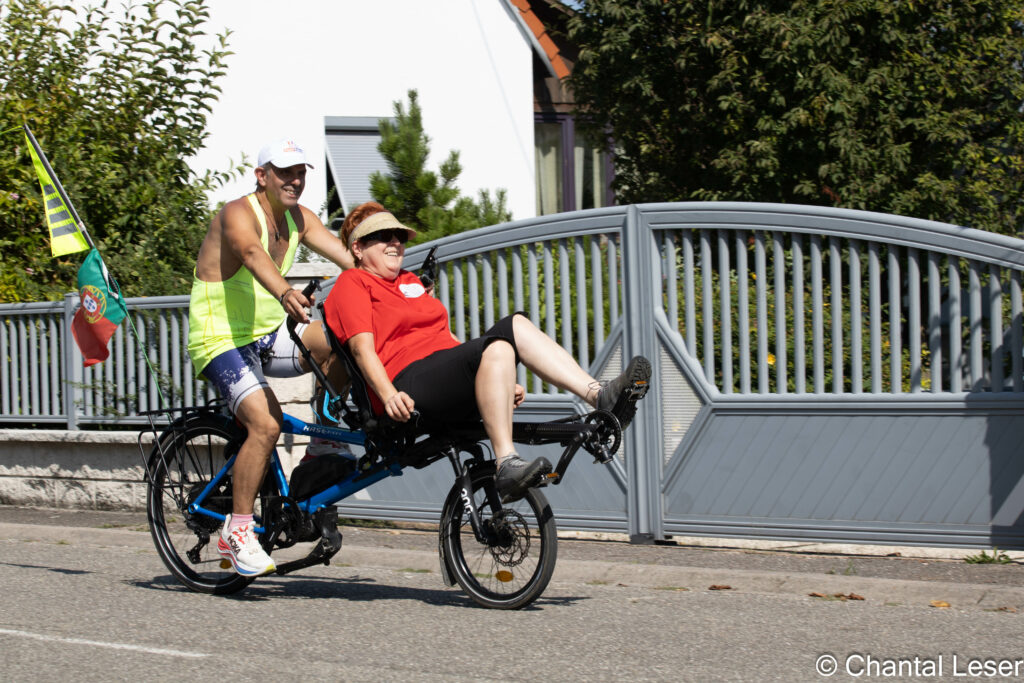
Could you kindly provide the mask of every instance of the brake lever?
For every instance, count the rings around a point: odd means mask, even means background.
[[[423,262],[420,270],[421,272],[419,276],[421,282],[425,289],[429,290],[435,283],[436,279],[436,262],[435,253],[438,247],[436,245],[431,248]]]

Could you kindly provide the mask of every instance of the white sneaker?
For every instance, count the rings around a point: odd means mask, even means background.
[[[273,572],[277,569],[274,562],[261,546],[254,532],[254,524],[250,523],[229,530],[232,515],[228,514],[218,541],[217,551],[220,556],[230,561],[235,570],[240,574],[246,576],[257,576]]]
[[[310,441],[306,449],[304,457],[300,460],[300,464],[322,455],[333,454],[338,454],[351,456],[352,454],[348,444],[318,437],[311,437]]]

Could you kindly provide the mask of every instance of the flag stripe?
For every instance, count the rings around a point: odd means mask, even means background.
[[[51,234],[53,238],[56,238],[76,233],[78,230],[77,225],[73,221],[64,226],[55,227],[51,229]]]
[[[75,215],[73,208],[45,159],[42,152],[27,126],[23,126],[30,156],[39,181],[46,209],[46,219],[50,240],[51,254],[55,257],[90,249],[84,227]]]

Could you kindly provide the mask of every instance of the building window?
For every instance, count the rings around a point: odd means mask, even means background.
[[[613,204],[614,200],[610,185],[611,177],[611,164],[607,152],[593,146],[576,131],[573,118],[569,115],[544,113],[535,117],[535,152],[537,195],[537,214],[541,215],[599,207]]]
[[[324,117],[328,173],[328,194],[334,188],[338,204],[331,208],[341,208],[345,214],[359,204],[372,199],[369,188],[369,178],[374,171],[387,172],[387,164],[377,149],[381,139],[378,126],[379,119],[371,117]]]

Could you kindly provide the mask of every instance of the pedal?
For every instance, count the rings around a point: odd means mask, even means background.
[[[337,506],[328,506],[317,511],[313,516],[314,524],[319,528],[321,535],[320,540],[307,557],[277,566],[275,573],[279,575],[283,575],[303,568],[319,564],[330,565],[330,560],[340,549],[342,545],[342,535],[337,528]]]

